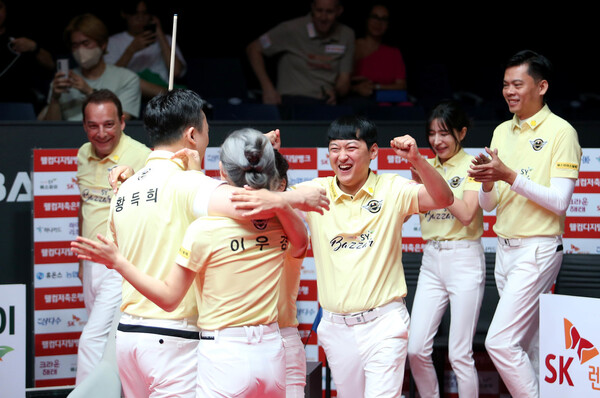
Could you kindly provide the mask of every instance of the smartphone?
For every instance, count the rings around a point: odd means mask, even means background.
[[[67,58],[60,58],[62,59],[57,59],[57,71],[59,72],[63,72],[65,77],[68,77],[69,73],[69,59]]]
[[[149,23],[145,25],[143,29],[145,31],[149,31],[153,33],[156,33],[156,23]]]

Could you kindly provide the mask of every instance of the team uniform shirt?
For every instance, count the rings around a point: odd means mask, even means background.
[[[127,68],[137,73],[147,70],[159,76],[166,85],[169,79],[169,72],[162,56],[162,52],[158,41],[155,42],[134,54],[127,65]],[[104,61],[109,64],[115,64],[120,58],[134,39],[134,37],[128,31],[124,31],[110,36],[107,46],[107,52],[104,56]],[[176,46],[176,56],[181,62],[183,68],[181,76],[185,75],[186,67],[186,63],[178,46]],[[165,35],[167,41],[171,43],[171,35]]]
[[[106,234],[106,223],[109,216],[110,204],[113,195],[113,191],[109,184],[108,176],[111,169],[120,164],[129,165],[136,170],[142,168],[151,150],[143,144],[122,133],[119,142],[111,154],[102,159],[97,156],[90,141],[79,147],[77,158],[78,164],[76,176],[81,198],[82,230],[79,235],[89,239],[96,240],[97,233]]]
[[[277,322],[277,303],[284,256],[289,243],[278,219],[238,221],[223,217],[203,217],[193,222],[187,230],[176,260],[177,264],[196,272],[195,288],[198,305],[198,327],[204,330],[219,330],[230,327],[264,325]]]
[[[402,227],[405,217],[418,212],[418,192],[421,185],[396,174],[389,173],[377,175],[370,171],[368,179],[360,190],[353,196],[340,191],[335,177],[318,178],[304,183],[319,186],[326,190],[330,203],[330,210],[321,215],[315,212],[305,213],[311,234],[311,242],[316,265],[319,301],[325,310],[336,313],[351,313],[368,310],[388,303],[405,296],[407,291],[402,262]]]
[[[335,82],[339,74],[344,72],[351,73],[353,68],[353,60],[355,36],[352,29],[340,23],[334,25],[332,34],[326,38],[320,38],[313,24],[311,15],[302,17],[281,23],[263,35],[259,38],[263,54],[267,56],[280,55],[277,71],[277,91],[282,95],[297,95],[315,98],[323,98],[323,88],[330,89],[335,86]]]
[[[207,215],[210,195],[223,182],[209,177],[198,171],[184,171],[184,167],[180,160],[171,160],[172,153],[167,151],[154,151],[149,156],[145,167],[124,182],[111,203],[109,226],[111,234],[121,253],[141,271],[164,281],[175,262],[175,258],[187,227],[198,217]],[[165,312],[136,290],[131,284],[124,280],[123,286],[121,310],[127,314],[146,318],[163,319],[172,319],[195,318],[197,314],[196,300],[191,288],[177,309],[172,312]]]
[[[297,316],[297,307],[296,303],[298,296],[301,274],[302,264],[305,256],[297,257],[293,257],[288,250],[285,257],[283,270],[280,283],[280,292],[278,302],[278,322],[280,329],[288,327],[297,327],[299,323]]]
[[[96,79],[88,79],[83,76],[80,68],[73,69],[73,72],[81,76],[86,83],[93,89],[107,89],[115,93],[121,102],[123,111],[131,115],[136,118],[140,116],[141,98],[141,91],[139,77],[133,72],[127,69],[116,66],[110,64],[106,64],[106,68],[102,75]],[[59,100],[60,107],[63,120],[74,121],[81,121],[83,117],[81,109],[86,97],[84,94],[75,88],[70,88],[68,92],[61,94]],[[48,102],[50,102],[52,91],[48,97]]]
[[[470,225],[464,226],[447,208],[431,210],[420,214],[420,221],[422,237],[426,240],[477,240],[483,235],[483,212],[480,208]],[[446,161],[442,164],[437,156],[432,159],[427,160],[444,178],[450,187],[455,197],[459,199],[463,198],[464,191],[479,191],[481,184],[477,182],[466,174],[470,167],[471,161],[474,157],[468,154],[461,148],[454,156]]]
[[[546,104],[538,113],[519,126],[519,120],[516,115],[512,119],[501,124],[495,129],[490,147],[492,149],[498,149],[498,155],[505,165],[530,180],[545,187],[550,187],[550,178],[566,178],[577,179],[582,152],[575,129],[566,121],[551,112]],[[498,192],[498,205],[496,209],[496,222],[493,229],[497,235],[504,238],[522,238],[534,236],[552,236],[561,235],[564,231],[564,216],[560,216],[511,190],[510,185],[499,180],[496,184]],[[520,148],[519,152],[513,149]]]

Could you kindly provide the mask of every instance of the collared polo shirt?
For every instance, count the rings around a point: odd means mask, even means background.
[[[446,208],[433,210],[420,214],[420,221],[422,237],[426,240],[477,240],[483,235],[483,213],[480,207],[475,217],[469,226],[465,226]],[[429,163],[442,175],[450,187],[455,197],[459,199],[463,198],[464,191],[479,191],[481,183],[476,182],[473,178],[468,176],[467,172],[470,168],[472,156],[468,154],[461,148],[454,156],[446,161],[442,164],[437,156],[432,159],[428,159]]]
[[[176,260],[177,264],[196,272],[195,287],[198,309],[198,327],[205,330],[218,330],[229,327],[261,325],[277,322],[277,304],[284,257],[289,243],[280,223],[277,219],[238,221],[223,217],[203,217],[193,222],[187,230]]]
[[[546,187],[550,187],[550,179],[554,177],[577,179],[582,153],[576,130],[565,120],[552,113],[546,104],[539,112],[520,126],[516,114],[512,119],[501,124],[495,129],[490,147],[492,149],[498,149],[498,156],[506,166],[534,182]],[[499,180],[496,184],[498,192],[498,202],[494,230],[497,235],[506,238],[522,238],[534,236],[550,236],[561,235],[564,231],[564,216],[560,216],[511,190],[509,184]]]
[[[353,60],[355,36],[351,28],[338,22],[334,25],[332,33],[327,37],[320,37],[316,31],[310,15],[283,22],[267,32],[259,38],[262,48],[262,52],[266,56],[280,55],[277,67],[277,91],[283,95],[297,95],[323,99],[322,88],[329,89],[334,87],[338,75],[343,72],[351,73],[353,68]]]
[[[119,164],[131,166],[135,171],[144,167],[145,161],[151,150],[141,143],[122,133],[119,142],[111,154],[102,159],[97,156],[90,142],[83,144],[77,153],[78,164],[76,176],[81,198],[82,230],[79,235],[95,241],[98,233],[106,235],[106,223],[109,216],[110,203],[113,196],[113,191],[109,184],[108,177],[110,170]]]
[[[116,242],[121,252],[126,258],[143,272],[155,278],[164,280],[175,263],[175,258],[187,227],[198,217],[207,215],[210,195],[223,182],[209,177],[198,171],[184,171],[184,167],[180,160],[170,160],[173,153],[166,151],[154,151],[149,156],[146,166],[124,182],[111,202],[109,225],[112,239]],[[159,319],[173,319],[194,318],[198,315],[193,289],[188,291],[181,304],[172,312],[164,311],[140,293],[125,279],[123,285],[121,310],[130,315]]]
[[[418,212],[418,193],[421,185],[394,173],[378,174],[370,172],[367,180],[361,189],[354,195],[348,195],[339,189],[336,177],[319,178],[304,183],[318,186],[324,188],[330,201],[330,210],[321,215],[315,212],[305,213],[310,230],[312,247],[316,266],[319,301],[324,309],[337,313],[351,313],[366,310],[380,306],[405,296],[407,291],[402,262],[402,227],[405,217]]]

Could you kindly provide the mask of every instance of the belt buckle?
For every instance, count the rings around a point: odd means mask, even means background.
[[[440,241],[432,241],[434,249],[436,250],[440,250],[441,249],[441,245]]]
[[[511,246],[510,239],[505,238],[501,238],[502,241],[505,246],[509,246],[509,247]]]
[[[344,322],[346,326],[352,326],[358,324],[365,323],[366,321],[364,317],[364,313],[362,311],[361,313],[344,316]],[[348,323],[347,319],[352,319],[354,323]]]

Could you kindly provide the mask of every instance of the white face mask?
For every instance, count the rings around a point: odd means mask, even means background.
[[[84,47],[80,47],[73,52],[73,56],[82,69],[89,69],[97,65],[102,57],[103,53],[102,49],[100,47],[96,47],[89,49]]]

